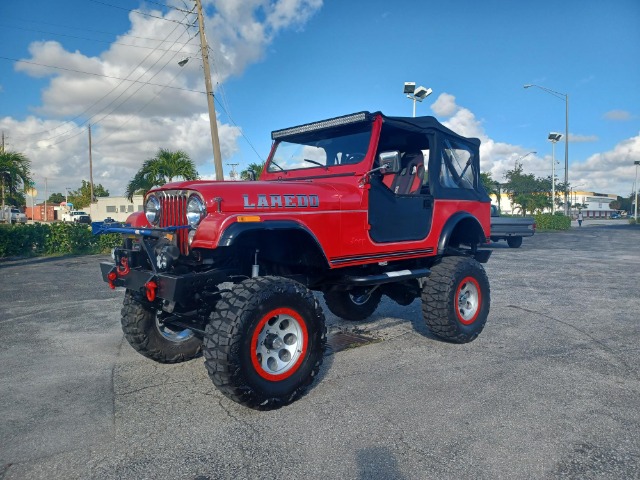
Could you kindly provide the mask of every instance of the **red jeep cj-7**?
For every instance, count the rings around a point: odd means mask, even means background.
[[[479,179],[479,140],[461,137],[431,117],[403,118],[363,112],[272,132],[273,147],[259,181],[233,182],[195,181],[175,182],[148,192],[144,210],[129,217],[127,225],[94,223],[94,233],[123,233],[124,245],[114,250],[114,263],[101,263],[103,278],[112,287],[126,287],[121,323],[127,340],[140,354],[162,363],[188,361],[203,352],[210,377],[219,390],[234,401],[256,409],[272,409],[290,403],[302,395],[319,371],[326,342],[325,317],[312,290],[322,292],[329,309],[344,320],[359,321],[371,316],[384,295],[405,306],[421,296],[424,319],[432,333],[449,342],[464,343],[476,339],[486,323],[490,302],[489,282],[481,263],[487,262],[491,251],[479,249],[490,234],[490,201]]]

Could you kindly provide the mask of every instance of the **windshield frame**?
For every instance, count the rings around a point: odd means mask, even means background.
[[[362,174],[370,169],[377,142],[377,134],[379,130],[379,120],[375,117],[369,116],[363,120],[322,128],[298,130],[297,126],[292,134],[275,136],[271,151],[263,171],[261,178],[265,180],[291,178],[310,178],[326,176]],[[319,148],[323,151],[321,157],[311,155],[310,158],[303,155],[305,148],[313,150]],[[297,157],[283,159],[282,155],[285,151],[289,155],[297,149]],[[355,157],[348,156],[355,153],[360,154]],[[346,162],[342,164],[344,155]],[[284,151],[283,147],[290,147]]]

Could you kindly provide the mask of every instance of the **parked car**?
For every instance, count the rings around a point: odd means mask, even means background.
[[[82,211],[71,211],[62,215],[62,222],[69,222],[78,223],[91,224],[91,218],[86,212]]]
[[[91,224],[91,219],[90,215],[86,214],[82,215],[78,215],[74,218],[74,222],[78,223],[87,224]]]
[[[9,206],[5,206],[4,209],[0,209],[0,223],[27,223],[27,216],[22,212],[18,208]]]
[[[26,223],[27,221],[27,216],[17,208],[11,208],[11,222],[14,223]]]
[[[612,219],[617,219],[621,218],[621,215],[617,212],[615,212],[610,215],[611,220]]]

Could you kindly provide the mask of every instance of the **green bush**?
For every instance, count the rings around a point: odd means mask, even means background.
[[[96,236],[92,235],[90,227],[84,224],[64,223],[57,223],[45,224],[37,223],[26,225],[22,224],[12,225],[0,225],[0,257],[49,255],[72,254],[102,253],[109,252],[114,246],[121,244],[121,236],[117,234],[112,234]]]
[[[629,224],[634,225],[636,224],[636,222],[635,218],[631,217],[633,218],[629,218]]]
[[[570,217],[562,215],[555,215],[546,213],[544,214],[538,214],[533,216],[535,220],[537,229],[544,230],[568,230],[571,225],[571,221]]]

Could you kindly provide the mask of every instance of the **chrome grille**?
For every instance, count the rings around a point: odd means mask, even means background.
[[[160,227],[183,226],[187,225],[186,213],[186,209],[188,197],[188,192],[179,190],[168,190],[166,191],[159,191],[155,193],[160,201],[161,209]],[[177,236],[177,244],[182,254],[187,255],[189,251],[188,240],[188,233],[189,229],[181,229],[176,232]]]

